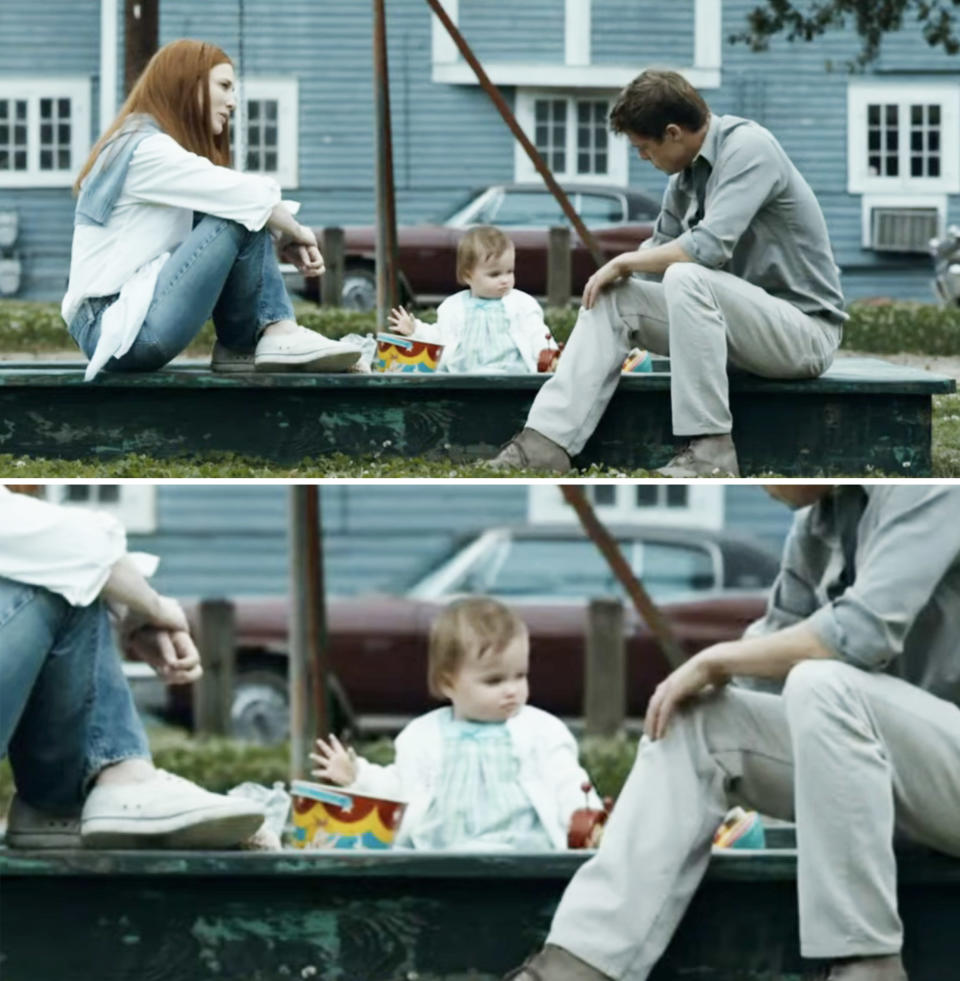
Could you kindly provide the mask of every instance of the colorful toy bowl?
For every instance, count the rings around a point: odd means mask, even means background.
[[[653,371],[651,355],[646,351],[634,347],[628,354],[622,366],[622,371],[628,373],[640,373],[649,372]]]
[[[381,332],[377,337],[376,353],[372,365],[372,370],[378,372],[435,372],[443,349],[443,345],[432,343],[415,338]]]
[[[293,835],[292,846],[303,849],[388,849],[392,846],[406,807],[405,802],[361,795],[335,786],[328,786],[308,781],[294,780],[291,786]]]
[[[745,849],[765,849],[765,834],[762,822],[758,814],[754,811],[747,810],[737,805],[729,811],[724,821],[715,834],[713,843],[715,847],[722,848]]]

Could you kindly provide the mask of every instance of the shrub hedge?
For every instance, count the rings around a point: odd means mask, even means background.
[[[960,355],[960,308],[947,309],[932,304],[893,302],[887,303],[859,302],[849,306],[850,318],[846,325],[843,346],[849,350],[881,354],[905,352],[933,355]],[[73,345],[65,329],[57,304],[0,300],[0,352],[30,354],[72,349]],[[296,306],[299,322],[332,337],[341,337],[349,333],[367,334],[375,331],[375,316],[371,313],[321,308],[313,304],[301,303]],[[546,310],[546,319],[557,338],[562,341],[568,337],[576,318],[576,308]],[[213,341],[213,326],[208,322],[187,353],[202,355],[209,351]],[[417,314],[426,321],[435,319],[435,310],[423,310]]]

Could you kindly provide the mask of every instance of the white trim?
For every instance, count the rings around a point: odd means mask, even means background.
[[[960,84],[940,81],[908,82],[901,79],[878,80],[871,79],[848,81],[847,100],[847,157],[848,173],[847,188],[849,193],[926,194],[931,192],[960,193]],[[904,108],[917,103],[939,104],[941,108],[941,176],[936,178],[927,177],[917,178],[909,176],[909,125],[902,127],[899,143],[899,175],[895,177],[879,177],[868,174],[868,149],[866,137],[867,106],[877,103],[895,103],[901,107],[901,118],[907,119]]]
[[[117,96],[118,46],[118,0],[101,0],[99,104],[98,132],[103,133],[116,114]]]
[[[261,77],[247,77],[242,80],[242,97],[245,101],[243,117],[249,122],[249,115],[246,110],[248,100],[276,99],[278,106],[278,170],[272,173],[283,189],[296,188],[299,182],[298,172],[299,156],[299,82],[297,78],[288,76]],[[246,160],[237,159],[238,169],[246,170]],[[235,146],[240,147],[240,132],[235,136]]]
[[[553,172],[556,179],[562,181],[584,181],[622,185],[628,183],[629,144],[625,137],[607,130],[608,148],[608,173],[604,175],[578,174],[575,167],[576,157],[576,138],[575,103],[581,99],[601,99],[612,102],[616,95],[616,90],[598,91],[579,90],[572,92],[561,92],[543,89],[518,89],[516,94],[515,111],[517,121],[531,141],[535,143],[534,102],[540,98],[564,99],[567,103],[567,142],[566,155],[569,169],[565,172]],[[540,177],[519,141],[514,141],[514,181],[540,181]]]
[[[432,26],[431,35],[432,61],[434,67],[456,63],[460,57],[459,50],[439,18],[431,12],[431,22]],[[440,4],[454,24],[458,24],[459,8],[459,0],[440,0]]]
[[[565,0],[565,65],[570,66],[585,66],[591,64],[591,0]]]
[[[905,193],[893,194],[864,193],[861,199],[861,243],[863,248],[868,249],[872,248],[871,212],[875,208],[936,208],[938,215],[938,238],[945,232],[947,217],[947,194],[930,195]]]
[[[594,505],[598,518],[613,523],[647,523],[673,527],[720,529],[724,526],[725,504],[725,488],[720,485],[687,485],[688,499],[685,507],[667,507],[666,502],[668,483],[658,484],[659,502],[655,505],[641,507],[635,504],[637,483],[614,483],[615,501],[610,505]],[[557,485],[538,485],[528,488],[527,520],[531,523],[576,523],[576,514],[564,499]]]
[[[714,70],[719,73],[722,63],[722,0],[695,0],[694,33],[694,67],[701,70]]]
[[[91,148],[90,131],[91,80],[86,76],[56,76],[52,77],[2,76],[0,80],[0,99],[17,99],[27,101],[27,157],[28,169],[24,171],[0,171],[0,188],[24,187],[59,187],[72,185]],[[44,98],[69,98],[71,102],[71,168],[67,170],[39,170],[39,101]]]
[[[87,484],[49,484],[42,488],[42,496],[48,500],[66,506],[76,506],[105,512],[117,518],[128,533],[148,534],[157,531],[156,485],[140,484],[115,484],[108,481]],[[117,486],[118,500],[114,502],[103,502],[96,499],[100,486]],[[78,486],[87,492],[88,499],[83,501],[69,500],[68,495]]]
[[[642,65],[617,66],[591,64],[591,0],[565,0],[564,64],[532,64],[524,62],[492,62],[484,64],[484,70],[495,85],[520,87],[622,89],[644,69]],[[722,16],[722,0],[695,0],[694,33],[695,62],[693,66],[659,66],[674,67],[697,89],[715,89],[721,86]],[[433,15],[431,39],[432,82],[439,84],[479,84],[471,67],[460,58],[458,50],[438,19]],[[440,0],[454,25],[458,22],[459,0]]]
[[[502,62],[484,64],[485,71],[495,85],[536,87],[613,89],[620,90],[642,72],[643,66],[617,66],[601,65],[575,66]],[[434,62],[431,81],[442,84],[477,84],[476,75],[467,63],[439,64]],[[719,88],[721,83],[720,69],[706,69],[677,67],[676,70],[698,89]]]

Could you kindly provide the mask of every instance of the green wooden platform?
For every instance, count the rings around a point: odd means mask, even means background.
[[[84,383],[80,363],[6,363],[0,370],[0,453],[72,459],[142,453],[161,458],[223,450],[288,464],[335,452],[357,455],[446,457],[457,461],[488,457],[520,428],[544,376],[508,376],[263,374],[246,376],[216,376],[197,363],[141,375],[102,375],[92,383]],[[890,474],[927,477],[931,470],[931,395],[955,391],[953,379],[872,359],[840,359],[823,377],[813,380],[774,382],[743,373],[731,374],[731,401],[743,475],[771,472],[792,476]],[[661,359],[653,373],[624,377],[599,427],[576,462],[583,467],[597,462],[615,468],[655,468],[666,463],[678,447],[670,426],[669,363]]]
[[[260,981],[313,977],[323,981],[493,981],[540,945],[565,884],[587,854],[507,855],[325,853],[13,852],[0,849],[0,976],[9,981],[210,981],[215,978]],[[799,959],[796,914],[795,851],[786,849],[717,854],[682,926],[650,981],[798,981],[809,964]],[[960,976],[960,862],[922,851],[900,855],[899,892],[907,939],[905,957],[912,981],[944,981]]]

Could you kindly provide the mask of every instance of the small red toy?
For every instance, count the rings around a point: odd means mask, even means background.
[[[587,807],[577,810],[572,814],[568,832],[568,849],[590,849],[598,847],[603,833],[603,828],[612,810],[613,804],[612,798],[606,797],[602,800],[603,806],[602,810]],[[589,794],[591,787],[590,782],[584,782],[581,787],[585,795]]]

